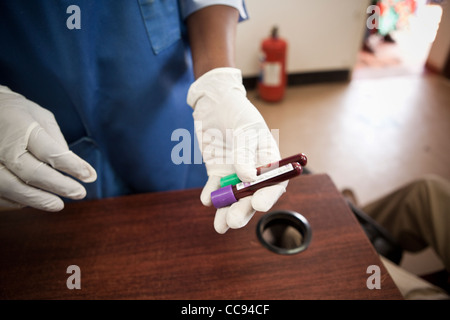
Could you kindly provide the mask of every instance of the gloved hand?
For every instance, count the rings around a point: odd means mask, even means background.
[[[211,206],[211,192],[220,187],[220,178],[235,172],[242,181],[251,181],[256,179],[256,167],[270,163],[281,159],[278,147],[263,118],[259,112],[246,97],[246,92],[242,82],[242,78],[240,70],[232,68],[216,68],[199,77],[191,86],[188,93],[187,102],[194,110],[193,114],[195,125],[195,129],[209,178],[201,193],[201,201],[206,206]],[[215,230],[219,233],[224,233],[230,228],[241,228],[248,223],[256,211],[267,212],[286,190],[288,181],[261,189],[250,196],[242,199],[228,207],[217,209],[214,221]]]
[[[48,211],[58,211],[64,208],[64,203],[57,195],[73,199],[83,199],[86,194],[85,188],[77,181],[61,173],[63,172],[85,182],[92,182],[96,180],[96,172],[89,164],[70,151],[66,142],[52,113],[5,87],[0,85],[0,207],[18,207],[29,206]]]

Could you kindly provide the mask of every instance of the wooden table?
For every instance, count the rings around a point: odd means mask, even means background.
[[[200,189],[137,195],[68,204],[61,213],[46,213],[32,209],[0,212],[0,299],[230,299],[401,299],[400,293],[353,215],[328,176],[320,175],[304,175],[290,181],[288,189],[273,209],[296,210],[308,220],[312,229],[312,241],[306,250],[294,255],[282,255],[271,252],[258,241],[255,230],[257,223],[264,213],[257,213],[246,227],[219,235],[213,229],[214,209],[203,207],[199,200]],[[368,289],[366,283],[369,276],[366,269],[371,265],[378,265],[381,271],[381,289]],[[66,271],[69,265],[77,265],[81,272],[81,289],[68,289],[66,281],[72,275]]]

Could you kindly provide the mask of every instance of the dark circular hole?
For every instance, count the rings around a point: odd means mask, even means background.
[[[263,216],[258,223],[257,228],[257,235],[260,242],[268,249],[279,254],[294,254],[305,250],[309,245],[311,238],[311,229],[308,221],[299,213],[292,211],[274,211]]]

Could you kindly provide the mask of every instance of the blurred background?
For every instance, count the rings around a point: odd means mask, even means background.
[[[237,64],[242,71],[249,98],[262,113],[271,129],[279,129],[279,145],[283,157],[303,151],[308,157],[308,168],[314,173],[326,173],[331,177],[339,190],[349,188],[354,192],[358,204],[364,205],[425,174],[436,174],[450,180],[450,71],[450,1],[404,0],[367,1],[363,0],[278,0],[245,0],[250,19],[240,24],[238,28]],[[288,83],[283,99],[277,102],[267,102],[260,97],[256,85],[260,74],[261,42],[268,37],[273,26],[278,26],[279,36],[288,42],[286,68]],[[404,255],[400,265],[415,274],[426,275],[444,268],[432,249],[427,249],[419,253]],[[376,3],[381,9],[378,29],[368,29],[366,23],[370,15],[366,9]]]

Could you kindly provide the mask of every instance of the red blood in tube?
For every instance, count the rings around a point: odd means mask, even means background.
[[[291,164],[293,165],[293,170],[284,173],[271,178],[238,190],[236,186],[232,186],[234,195],[237,200],[251,195],[258,190],[265,187],[277,184],[297,176],[301,174],[303,169],[299,163],[295,162]]]
[[[216,190],[211,193],[211,201],[216,208],[220,208],[228,206],[234,203],[240,199],[251,195],[258,190],[265,187],[277,184],[295,177],[301,174],[303,170],[301,165],[297,162],[293,162],[284,165],[278,168],[274,168],[258,176],[257,180],[250,182],[241,182],[235,185],[229,184]],[[280,166],[278,162],[276,166]]]
[[[297,162],[303,167],[306,166],[307,162],[307,157],[304,153],[300,153],[289,157],[282,159],[279,161],[268,164],[257,168],[257,175],[267,172],[275,168],[277,168],[285,165],[290,163]]]

